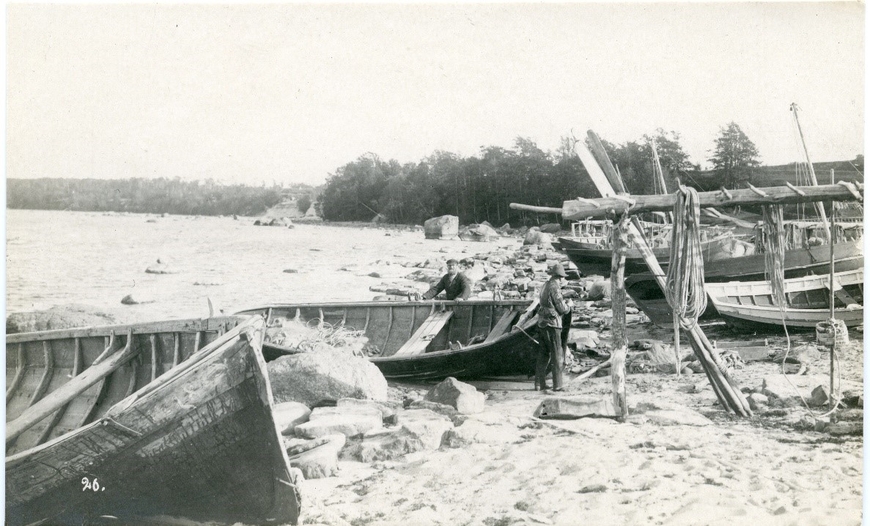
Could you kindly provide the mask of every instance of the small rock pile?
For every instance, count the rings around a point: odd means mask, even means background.
[[[465,422],[471,416],[485,413],[485,395],[472,386],[451,378],[446,379],[421,396],[419,392],[409,391],[401,401],[387,399],[385,394],[362,394],[314,403],[297,401],[305,396],[296,396],[297,400],[287,400],[285,385],[290,379],[279,374],[273,375],[270,367],[270,374],[277,399],[285,400],[275,406],[276,425],[284,437],[285,445],[291,465],[301,470],[307,479],[334,476],[338,471],[338,459],[342,459],[370,462],[392,460],[407,454],[425,450],[434,450],[444,447],[461,447],[477,441],[506,440],[502,422],[491,422],[499,429],[489,429],[486,417],[472,423]]]

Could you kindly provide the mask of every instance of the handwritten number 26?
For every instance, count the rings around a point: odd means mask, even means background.
[[[92,482],[87,477],[83,477],[81,481],[83,485],[83,491],[91,490],[95,492],[101,491],[105,491],[105,487],[101,487],[96,477]]]

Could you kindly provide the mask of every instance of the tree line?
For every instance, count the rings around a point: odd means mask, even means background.
[[[448,214],[458,216],[461,224],[486,222],[498,226],[506,223],[527,225],[555,219],[508,208],[511,202],[542,206],[560,206],[563,200],[578,197],[592,198],[600,196],[574,150],[574,138],[563,137],[556,152],[544,152],[530,139],[518,137],[512,149],[491,146],[482,148],[477,156],[463,157],[448,152],[438,151],[417,163],[401,164],[394,160],[386,161],[370,153],[341,167],[329,177],[319,201],[322,215],[326,220],[345,221],[365,221],[379,214],[389,222],[419,224],[432,217]],[[610,159],[619,170],[627,190],[635,195],[670,192],[676,188],[678,182],[702,189],[704,178],[699,166],[691,163],[680,142],[680,134],[659,129],[655,134],[619,145],[602,141]],[[734,122],[722,129],[711,159],[716,174],[717,188],[723,183],[732,189],[751,179],[752,171],[760,165],[757,148]]]
[[[281,186],[257,187],[241,185],[221,185],[212,180],[200,181],[184,181],[178,178],[143,179],[139,178],[110,180],[44,178],[40,179],[7,179],[7,207],[11,209],[30,209],[178,214],[185,215],[259,215],[282,200]]]

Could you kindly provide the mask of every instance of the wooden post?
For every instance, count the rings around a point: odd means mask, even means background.
[[[624,216],[619,222],[615,224],[611,234],[612,244],[611,287],[612,313],[613,315],[611,329],[613,345],[611,371],[612,389],[614,408],[620,420],[624,420],[628,415],[628,410],[626,393],[625,362],[627,352],[626,329],[626,292],[624,283],[625,271],[625,256],[628,246],[628,216]]]
[[[829,235],[830,255],[830,274],[829,278],[830,290],[830,308],[831,320],[832,340],[830,352],[830,381],[829,396],[831,409],[834,409],[836,404],[834,397],[835,358],[837,329],[835,322],[835,267],[834,248],[836,231],[835,216],[835,202],[831,200],[831,224],[828,231]],[[831,184],[834,185],[834,170],[831,168]]]

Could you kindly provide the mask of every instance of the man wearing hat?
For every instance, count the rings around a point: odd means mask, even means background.
[[[446,262],[447,268],[447,272],[438,283],[433,286],[422,295],[422,299],[434,299],[442,290],[446,300],[463,300],[468,299],[471,293],[471,281],[465,274],[459,271],[459,262],[455,259],[450,259]]]
[[[546,270],[551,277],[541,289],[539,300],[538,325],[541,343],[536,363],[536,388],[540,390],[550,389],[546,384],[547,372],[551,369],[553,373],[553,391],[561,391],[563,387],[562,378],[563,358],[562,335],[563,316],[571,312],[571,304],[565,301],[561,292],[561,280],[567,276],[562,264],[557,263]]]

